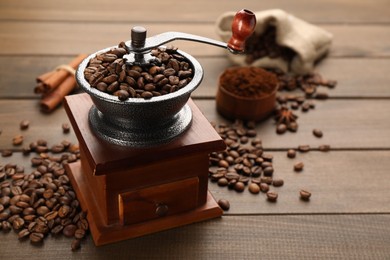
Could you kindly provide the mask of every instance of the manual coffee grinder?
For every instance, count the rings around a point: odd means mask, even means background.
[[[91,54],[80,65],[76,73],[76,79],[79,85],[86,93],[65,97],[65,108],[80,145],[81,160],[67,165],[66,170],[80,202],[82,209],[86,211],[93,239],[97,246],[135,237],[221,216],[222,211],[208,190],[208,181],[209,153],[225,149],[224,142],[190,98],[190,94],[199,86],[203,77],[203,70],[197,60],[188,54],[178,50],[176,51],[188,60],[193,72],[192,80],[183,88],[175,92],[147,99],[133,98],[123,101],[119,100],[116,96],[102,92],[90,86],[84,77],[84,71],[90,60],[98,54],[106,52],[109,48]],[[124,58],[128,64],[135,64],[146,67],[153,57],[149,54],[152,49],[174,40],[190,40],[213,45],[227,49],[234,53],[241,53],[244,49],[245,41],[253,32],[256,21],[254,14],[247,10],[242,10],[236,14],[232,27],[232,37],[227,44],[222,42],[190,34],[175,32],[167,32],[146,39],[146,30],[142,27],[133,27],[131,35],[131,41],[125,42],[128,53]]]

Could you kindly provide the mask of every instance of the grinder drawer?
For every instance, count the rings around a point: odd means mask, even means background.
[[[126,225],[145,221],[175,214],[193,209],[197,207],[198,199],[199,179],[196,177],[186,179],[159,185],[152,186],[119,194],[119,217],[122,225]]]

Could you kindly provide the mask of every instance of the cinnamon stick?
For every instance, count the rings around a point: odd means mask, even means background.
[[[70,93],[74,89],[76,85],[76,81],[74,75],[68,75],[62,83],[55,89],[51,92],[44,96],[40,103],[41,110],[48,113],[55,109],[62,101],[64,97]]]
[[[59,69],[50,73],[50,72],[41,75],[37,78],[37,82],[42,82],[46,93],[50,92],[57,88],[68,76],[71,73],[68,71],[63,69]],[[69,66],[75,70],[81,62],[83,60],[88,56],[84,54],[80,54],[68,64]]]

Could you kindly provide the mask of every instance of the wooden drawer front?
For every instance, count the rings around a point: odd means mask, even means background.
[[[193,209],[197,206],[198,198],[199,181],[197,177],[191,178],[164,184],[131,191],[119,194],[119,216],[121,224],[125,225],[137,223],[149,220],[174,214],[186,211]]]

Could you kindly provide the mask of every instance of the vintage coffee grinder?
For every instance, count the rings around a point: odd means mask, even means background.
[[[65,108],[80,144],[81,160],[67,165],[66,170],[83,208],[86,212],[94,242],[97,246],[143,235],[208,219],[221,216],[223,212],[208,191],[208,153],[225,149],[225,144],[192,101],[190,95],[199,85],[203,77],[203,70],[198,61],[188,54],[181,51],[176,51],[189,61],[194,74],[188,85],[175,92],[149,99],[133,98],[123,101],[112,95],[91,87],[84,77],[84,71],[90,59],[110,48],[91,54],[80,65],[76,74],[77,81],[86,93],[65,97]],[[228,44],[199,36],[169,31],[146,39],[146,29],[136,26],[132,30],[132,40],[125,43],[129,53],[125,58],[128,63],[147,66],[152,58],[150,50],[173,40],[190,40],[226,48],[234,53],[243,52],[246,38],[252,34],[256,22],[254,14],[246,9],[237,13],[232,25],[232,37]]]

